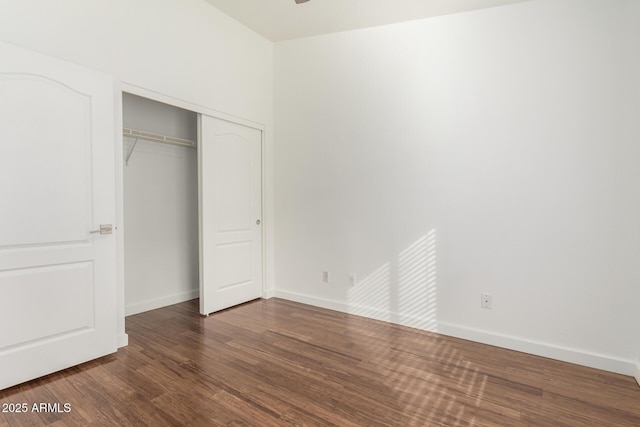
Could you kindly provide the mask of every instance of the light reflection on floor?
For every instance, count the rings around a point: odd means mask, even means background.
[[[436,230],[432,229],[400,252],[395,259],[390,260],[369,274],[348,291],[349,313],[417,328],[415,340],[396,339],[393,334],[381,340],[385,345],[376,347],[377,337],[365,337],[361,334],[354,334],[354,342],[370,348],[379,348],[379,352],[371,354],[372,360],[379,369],[382,379],[396,399],[397,404],[404,414],[415,414],[412,425],[424,425],[425,417],[429,425],[465,426],[475,417],[467,412],[480,404],[487,379],[473,363],[461,356],[457,350],[428,332],[438,332],[437,309],[437,249]],[[415,364],[415,369],[407,368],[407,355]],[[399,357],[403,360],[402,365],[398,361]],[[393,344],[390,350],[389,339]]]

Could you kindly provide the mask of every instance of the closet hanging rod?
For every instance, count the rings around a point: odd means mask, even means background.
[[[123,128],[123,136],[128,137],[156,142],[181,146],[192,148],[197,148],[197,142],[185,139],[146,132],[127,128]]]

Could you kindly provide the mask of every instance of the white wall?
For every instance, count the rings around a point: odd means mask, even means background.
[[[138,140],[124,169],[125,281],[125,314],[130,315],[195,298],[199,296],[198,267],[199,252],[198,239],[197,152],[190,148]],[[123,100],[123,127],[197,141],[197,117],[195,113],[124,93]],[[125,142],[125,158],[136,139],[126,137]]]
[[[414,22],[277,43],[275,51],[276,183],[276,295],[629,374],[640,350],[637,305],[640,276],[640,126],[640,67],[637,29],[640,13],[634,0],[540,0]],[[480,309],[480,292],[493,294],[493,310]],[[347,273],[357,273],[359,284],[347,288]],[[328,284],[322,282],[322,270],[332,273]]]
[[[118,81],[141,87],[149,91],[264,124],[266,129],[265,220],[267,250],[271,245],[273,226],[272,185],[273,61],[273,44],[238,23],[201,0],[58,0],[54,1],[32,0],[0,0],[0,39],[111,74]],[[267,284],[272,287],[273,251],[267,251]],[[119,328],[124,334],[124,287],[120,285],[120,319]],[[118,144],[122,142],[119,132],[121,122],[114,131]],[[116,92],[116,106],[121,102]]]

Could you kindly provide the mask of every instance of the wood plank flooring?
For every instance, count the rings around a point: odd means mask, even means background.
[[[278,299],[256,301],[204,318],[199,317],[196,300],[126,318],[130,345],[112,355],[0,392],[0,406],[27,403],[29,410],[25,413],[0,412],[0,425],[17,426],[182,426],[525,426],[640,426],[640,388],[632,378],[587,368]],[[60,404],[43,412],[32,411],[34,403]],[[70,404],[70,412],[64,412],[64,403]]]

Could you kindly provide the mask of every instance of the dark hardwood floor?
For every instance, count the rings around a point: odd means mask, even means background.
[[[199,317],[196,300],[126,318],[130,344],[113,355],[0,392],[0,405],[28,403],[27,413],[0,413],[0,424],[12,426],[129,426],[179,426],[286,426],[291,425],[334,426],[640,426],[640,388],[632,378],[587,368],[278,299],[256,301],[204,318]],[[32,412],[33,403],[61,404],[55,412]],[[65,412],[64,403],[70,404],[70,412]]]

